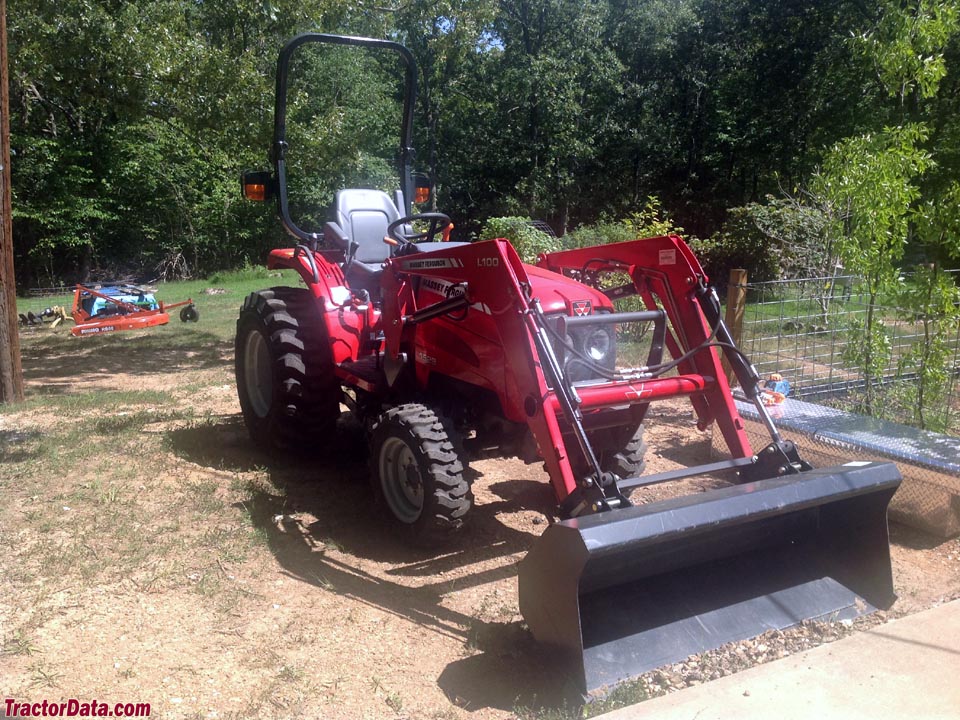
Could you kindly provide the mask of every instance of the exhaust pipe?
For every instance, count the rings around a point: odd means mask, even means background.
[[[537,640],[562,652],[584,696],[602,695],[614,685],[689,656],[774,629],[784,629],[808,619],[848,620],[890,606],[894,600],[886,511],[902,477],[891,463],[851,463],[842,466],[801,473],[558,522],[548,527],[518,567],[520,611]]]

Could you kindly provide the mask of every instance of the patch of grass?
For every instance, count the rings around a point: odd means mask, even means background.
[[[186,412],[179,410],[164,411],[158,412],[152,408],[133,411],[122,411],[116,414],[101,417],[96,419],[93,424],[93,432],[102,435],[114,435],[122,433],[140,432],[145,426],[153,423],[174,421],[184,419],[188,416]]]
[[[401,713],[403,706],[403,702],[402,698],[398,692],[389,690],[385,687],[377,676],[371,676],[370,683],[372,693],[377,694],[383,693],[385,702],[395,713]]]
[[[624,707],[636,704],[650,699],[650,695],[644,683],[640,680],[618,684],[608,695],[589,704],[584,709],[584,718],[594,717]]]
[[[319,574],[315,574],[314,577],[316,582],[319,587],[330,592],[335,592],[335,586],[332,581]]]
[[[189,483],[184,485],[184,490],[194,511],[199,514],[206,516],[214,516],[223,510],[225,503],[218,495],[219,484],[215,479],[206,478],[198,481]]]
[[[62,674],[55,670],[46,667],[38,663],[34,665],[30,668],[31,674],[31,681],[30,686],[37,689],[44,688],[59,688],[59,684],[62,678]]]
[[[35,391],[31,391],[30,395],[23,403],[0,405],[0,414],[22,413],[40,410],[56,412],[66,419],[74,415],[80,415],[88,411],[107,412],[120,410],[125,407],[158,406],[168,405],[177,401],[170,392],[150,390],[103,390],[91,392],[64,392],[41,388]]]
[[[251,281],[264,281],[274,279],[277,274],[283,274],[279,271],[272,271],[261,265],[248,265],[242,268],[234,270],[216,272],[208,278],[210,284],[218,286],[231,286],[239,283]],[[286,271],[289,275],[290,271]]]
[[[567,707],[555,708],[532,708],[524,706],[518,706],[513,709],[514,714],[518,720],[581,720],[584,716],[582,708],[571,708]]]
[[[171,318],[170,328],[184,335],[204,331],[222,340],[232,339],[240,306],[247,295],[251,292],[275,286],[298,286],[302,284],[298,274],[293,271],[269,271],[263,266],[253,266],[239,270],[216,273],[207,279],[161,284],[157,290],[157,297],[169,302],[192,298],[200,314],[199,323],[181,323],[178,318]],[[224,290],[224,293],[208,294],[204,291],[211,290]]]
[[[3,647],[3,653],[11,655],[23,656],[35,654],[36,650],[32,640],[22,628],[13,632],[4,640]]]
[[[283,664],[280,669],[277,676],[281,680],[290,683],[298,683],[305,679],[307,675],[303,668],[296,664]]]
[[[390,692],[385,699],[386,704],[396,713],[401,713],[403,708],[403,703],[402,698],[398,692]]]
[[[210,553],[215,554],[222,563],[231,564],[241,564],[247,560],[251,546],[250,535],[242,528],[215,527],[206,529],[199,540],[199,545]]]
[[[94,502],[96,505],[109,507],[120,503],[122,496],[122,490],[120,486],[113,482],[109,482],[105,485],[98,477],[91,485],[91,489],[94,495]]]
[[[214,570],[209,570],[203,572],[191,573],[189,577],[193,583],[193,588],[196,593],[205,597],[214,597],[221,594],[223,590],[223,583],[218,573]]]

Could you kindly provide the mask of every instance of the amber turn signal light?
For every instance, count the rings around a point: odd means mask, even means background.
[[[243,173],[241,180],[243,197],[250,201],[263,202],[272,198],[273,194],[273,184],[271,174],[266,171],[249,171]]]

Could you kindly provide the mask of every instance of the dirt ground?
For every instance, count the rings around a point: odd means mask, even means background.
[[[347,432],[339,438],[336,453],[318,459],[276,462],[254,450],[248,440],[233,387],[231,347],[221,342],[216,353],[199,357],[177,348],[163,360],[177,368],[176,375],[155,366],[134,374],[120,356],[133,345],[115,343],[98,370],[77,378],[63,368],[67,360],[46,348],[26,349],[24,361],[30,394],[57,398],[0,415],[0,436],[4,437],[2,557],[0,692],[19,701],[68,699],[151,703],[152,718],[361,718],[492,719],[541,717],[566,691],[547,654],[536,645],[519,616],[515,566],[550,520],[553,496],[541,468],[510,460],[474,461],[476,505],[468,528],[452,546],[433,552],[415,552],[399,544],[370,504],[361,436]],[[894,574],[899,601],[881,620],[914,612],[960,596],[960,542],[933,539],[895,525],[892,529]],[[686,403],[657,405],[648,424],[650,471],[709,461],[709,436],[696,430]],[[741,644],[739,667],[702,669],[704,663],[674,666],[653,692],[697,682],[843,634],[817,631],[817,637],[769,654],[761,642]],[[112,402],[87,407],[71,398],[126,391],[142,405]],[[651,491],[639,501],[702,489],[712,482],[700,480]],[[101,424],[92,436],[83,429],[95,418]],[[59,438],[56,449],[43,444],[45,435]]]

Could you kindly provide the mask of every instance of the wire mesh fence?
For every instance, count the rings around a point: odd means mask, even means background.
[[[869,305],[865,284],[853,275],[748,283],[740,344],[764,378],[777,372],[790,382],[793,396],[814,401],[830,398],[855,397],[864,391],[867,376],[862,366],[865,324]],[[876,414],[907,423],[914,423],[914,418],[897,416],[909,414],[910,403],[915,403],[918,384],[917,348],[930,343],[931,323],[920,314],[896,307],[884,306],[875,309],[884,345],[885,368],[872,374],[882,400]],[[955,430],[960,423],[960,325],[955,322],[936,325],[941,348],[945,351],[944,378],[924,400],[938,420],[936,430]]]

